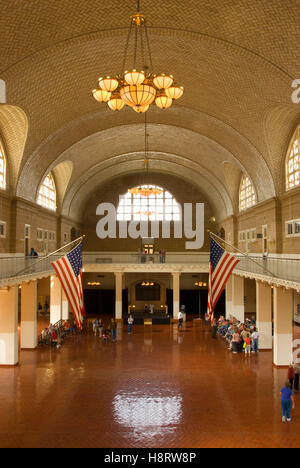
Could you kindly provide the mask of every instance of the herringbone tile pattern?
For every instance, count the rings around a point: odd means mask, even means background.
[[[291,424],[282,424],[280,413],[280,389],[285,379],[286,369],[273,369],[271,353],[265,352],[247,359],[242,355],[233,355],[227,351],[222,340],[213,341],[208,330],[203,327],[192,328],[188,323],[187,329],[180,334],[173,326],[155,326],[160,333],[144,332],[143,326],[135,326],[133,335],[128,336],[125,329],[118,331],[118,342],[104,345],[91,334],[69,338],[60,350],[41,349],[35,352],[21,352],[21,366],[14,369],[0,369],[0,447],[101,447],[108,448],[131,447],[184,448],[207,447],[300,447],[299,398],[296,394],[296,407]]]

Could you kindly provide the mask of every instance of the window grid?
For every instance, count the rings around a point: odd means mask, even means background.
[[[288,155],[286,166],[286,190],[290,190],[294,188],[300,184],[299,157],[300,159],[300,127],[298,127]]]
[[[179,205],[170,192],[166,191],[160,187],[152,185],[143,185],[142,188],[153,188],[158,189],[162,192],[158,194],[153,194],[148,197],[146,196],[132,194],[128,192],[124,195],[120,196],[120,200],[117,212],[117,221],[181,221],[181,210]]]
[[[53,211],[56,211],[56,191],[54,181],[51,173],[49,173],[47,177],[44,180],[40,187],[40,188],[38,196],[37,203],[42,206]]]
[[[0,146],[0,189],[6,190],[6,161],[3,149],[2,148],[1,143]]]
[[[257,201],[254,187],[249,177],[245,175],[244,175],[242,179],[240,187],[239,200],[239,207],[240,211],[243,211],[251,207],[256,204]]]

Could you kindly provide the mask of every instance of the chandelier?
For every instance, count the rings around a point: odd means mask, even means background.
[[[161,109],[167,109],[172,105],[173,101],[179,99],[184,93],[183,87],[176,84],[173,76],[165,73],[154,74],[151,53],[145,16],[140,11],[140,1],[137,1],[137,13],[131,16],[131,21],[126,42],[124,56],[123,65],[121,74],[114,76],[107,76],[99,78],[99,88],[93,90],[93,96],[99,102],[106,102],[111,110],[116,111],[123,109],[125,105],[130,106],[136,113],[143,113],[147,112],[151,104],[155,104]],[[124,72],[131,35],[133,35],[133,66]],[[145,50],[147,51],[150,68],[145,63]]]

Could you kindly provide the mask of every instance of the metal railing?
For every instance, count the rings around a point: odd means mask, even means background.
[[[238,270],[267,276],[274,277],[291,281],[296,282],[300,282],[300,259],[283,258],[269,257],[265,258],[253,256],[249,257],[244,257],[237,255],[239,257],[240,261],[236,268]]]
[[[265,260],[260,256],[254,256],[248,257],[237,255],[241,261],[236,267],[237,270],[266,276],[275,277],[296,282],[300,282],[300,259],[282,258],[269,257]],[[55,272],[50,264],[64,254],[60,253],[43,258],[36,259],[33,257],[0,257],[0,280],[12,278],[20,278],[29,275],[34,275],[40,273],[47,275]],[[83,253],[83,265],[100,264],[124,265],[129,264],[157,264],[162,262],[159,254],[147,255],[146,256],[133,252],[124,253],[116,252]],[[208,265],[209,259],[209,253],[177,252],[166,253],[165,264],[204,265]]]

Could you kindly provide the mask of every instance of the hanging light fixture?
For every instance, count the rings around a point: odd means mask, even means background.
[[[173,101],[179,99],[183,94],[183,87],[174,84],[174,76],[164,73],[154,73],[151,53],[145,16],[140,11],[140,1],[137,0],[137,13],[131,16],[131,20],[126,43],[122,70],[124,70],[126,63],[131,35],[133,35],[133,66],[130,68],[113,77],[109,76],[99,78],[99,88],[93,90],[93,96],[99,102],[107,102],[110,109],[115,111],[119,111],[126,105],[130,107],[137,113],[143,113],[147,112],[151,104],[155,104],[161,109],[167,109],[172,105]],[[149,65],[146,64],[144,53],[146,49],[148,56],[148,61]],[[150,72],[146,71],[150,65]],[[138,62],[140,67],[136,66]],[[121,100],[124,106],[121,106]]]

